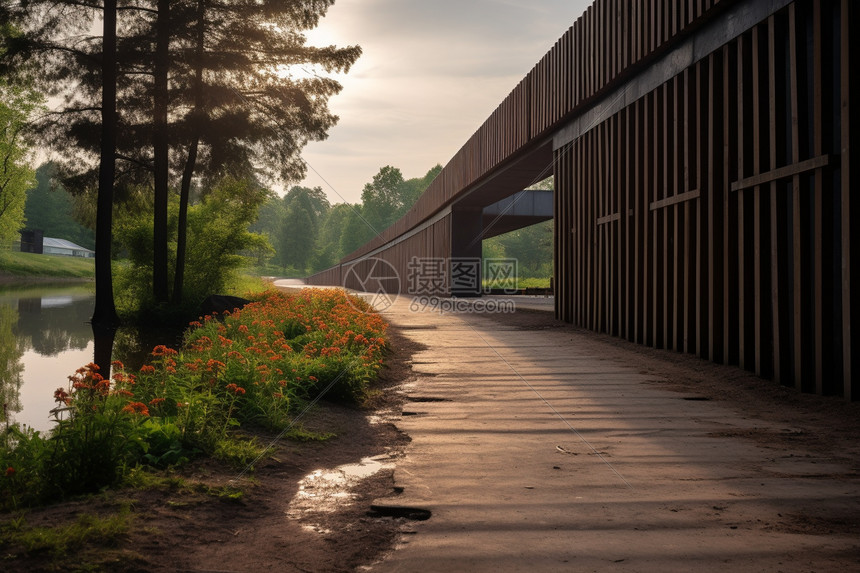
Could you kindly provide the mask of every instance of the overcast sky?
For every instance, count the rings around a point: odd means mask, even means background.
[[[526,74],[555,43],[591,3],[587,0],[337,0],[318,28],[308,33],[310,45],[360,45],[364,53],[348,75],[338,77],[345,89],[330,101],[331,110],[341,118],[326,141],[309,144],[302,155],[309,165],[309,174],[301,185],[322,187],[332,203],[360,201],[361,189],[385,164],[400,168],[405,178],[420,177],[438,162],[444,166]]]

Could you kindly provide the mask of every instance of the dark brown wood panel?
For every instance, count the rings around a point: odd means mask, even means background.
[[[450,216],[428,224],[469,192],[582,119],[553,152],[556,314],[563,320],[656,347],[671,348],[742,367],[804,391],[860,398],[860,335],[860,244],[860,205],[852,196],[850,151],[860,137],[860,122],[851,105],[858,98],[858,6],[851,0],[800,0],[774,3],[762,20],[719,40],[723,44],[676,75],[645,85],[645,79],[660,71],[659,59],[692,37],[690,51],[699,50],[699,35],[711,39],[727,28],[718,19],[741,3],[752,11],[763,4],[754,0],[597,0],[565,33],[459,150],[412,209],[394,225],[334,267],[312,276],[311,282],[342,283],[346,264],[372,253],[406,273],[410,256],[451,256]]]

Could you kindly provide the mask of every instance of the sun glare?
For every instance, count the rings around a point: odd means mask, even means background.
[[[326,77],[327,73],[318,66],[311,64],[291,65],[281,64],[275,67],[274,72],[278,77],[297,81],[312,79],[320,77]]]

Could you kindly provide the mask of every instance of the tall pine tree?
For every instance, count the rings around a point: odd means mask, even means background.
[[[225,176],[262,180],[298,181],[306,170],[298,154],[308,141],[324,139],[338,119],[328,110],[328,99],[342,89],[339,83],[325,74],[348,71],[361,52],[360,47],[308,47],[304,32],[315,27],[335,0],[137,0],[118,0],[90,5],[73,0],[35,1],[2,5],[8,17],[19,23],[24,33],[6,44],[10,49],[6,63],[18,67],[30,61],[38,65],[40,85],[47,94],[63,98],[63,105],[41,125],[46,140],[62,150],[66,186],[70,191],[92,189],[108,177],[105,151],[115,137],[117,144],[112,156],[118,161],[112,184],[118,200],[143,184],[154,190],[153,294],[156,301],[166,300],[169,265],[166,254],[166,199],[171,185],[180,189],[181,204],[173,298],[177,303],[181,298],[185,262],[186,212],[193,183],[205,190]],[[113,11],[117,10],[116,65],[110,65],[110,54],[102,49],[102,36],[89,32],[98,16],[110,24]],[[115,84],[116,116],[102,94],[108,83]],[[310,75],[294,73],[297,66],[315,71]],[[109,127],[102,120],[109,115],[115,118]],[[112,26],[105,25],[105,39]],[[114,83],[107,74],[116,73]]]

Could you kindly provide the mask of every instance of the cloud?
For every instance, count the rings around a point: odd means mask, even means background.
[[[433,165],[447,162],[590,3],[584,0],[433,0],[338,0],[316,30],[309,32],[310,44],[361,44],[364,53],[348,75],[339,77],[345,89],[331,101],[331,108],[341,119],[326,141],[308,145],[303,156],[335,190],[314,175],[302,182],[306,185],[322,185],[334,202],[358,200],[362,188],[384,164],[399,167],[407,178],[421,176]]]

